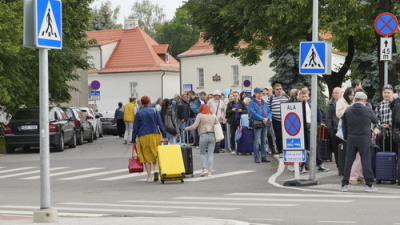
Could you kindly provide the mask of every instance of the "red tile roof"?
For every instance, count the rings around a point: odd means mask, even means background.
[[[112,54],[102,70],[98,71],[89,71],[89,73],[109,73],[124,72],[147,71],[179,71],[179,62],[170,55],[168,64],[164,58],[165,53],[169,53],[169,45],[160,45],[155,41],[145,32],[140,28],[138,27],[134,29],[120,29],[96,31],[87,32],[88,40],[96,39],[98,43],[91,46],[111,44],[109,43],[118,42]]]

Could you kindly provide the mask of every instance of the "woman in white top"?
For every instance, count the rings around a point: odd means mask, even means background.
[[[213,157],[215,144],[214,127],[215,124],[219,123],[216,118],[216,117],[207,105],[203,104],[199,107],[199,113],[196,118],[194,123],[190,126],[185,128],[185,131],[197,129],[200,138],[199,142],[200,154],[200,158],[202,167],[202,171],[201,176],[211,176],[213,167],[214,161]],[[206,160],[205,154],[208,149],[208,160]],[[207,166],[208,163],[208,168]]]

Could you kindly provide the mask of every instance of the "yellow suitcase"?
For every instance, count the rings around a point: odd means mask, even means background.
[[[164,181],[168,181],[181,180],[181,183],[184,183],[183,179],[185,175],[185,169],[180,145],[161,145],[157,147],[158,155],[158,163],[161,183],[164,184]]]

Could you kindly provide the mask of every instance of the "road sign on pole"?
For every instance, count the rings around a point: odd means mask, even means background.
[[[41,48],[62,49],[62,15],[61,0],[35,0],[35,26],[34,33],[37,48]]]
[[[331,51],[332,47],[331,43],[323,42],[300,42],[300,59],[299,74],[320,74],[331,75]]]
[[[252,89],[252,76],[242,76],[242,91],[250,91],[251,93]]]
[[[305,150],[305,138],[304,131],[305,127],[304,124],[305,124],[303,108],[304,102],[288,102],[286,103],[281,103],[282,132],[282,136],[283,150]]]
[[[101,85],[99,81],[97,80],[93,80],[91,83],[91,88],[92,90],[96,90],[100,89]]]
[[[380,37],[380,60],[383,61],[391,61],[392,59],[392,37]]]
[[[378,15],[375,19],[374,23],[374,27],[377,33],[383,36],[389,36],[393,34],[397,31],[398,27],[398,21],[395,15],[394,15],[390,13],[386,12]]]

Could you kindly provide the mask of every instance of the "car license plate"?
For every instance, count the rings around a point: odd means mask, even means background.
[[[38,128],[38,126],[36,125],[23,125],[25,126],[20,126],[20,130],[37,130]]]

